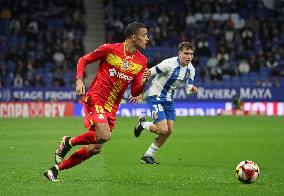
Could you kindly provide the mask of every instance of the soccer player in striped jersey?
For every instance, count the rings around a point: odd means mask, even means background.
[[[55,153],[55,165],[44,172],[44,176],[51,181],[56,181],[59,172],[75,166],[95,155],[100,153],[104,143],[110,140],[116,117],[116,113],[118,109],[122,96],[127,88],[131,83],[131,95],[136,96],[142,93],[145,82],[150,77],[150,73],[147,67],[147,58],[139,52],[139,49],[145,49],[148,41],[147,30],[146,26],[141,23],[135,22],[129,24],[125,31],[126,40],[122,43],[108,44],[104,44],[94,51],[80,58],[77,65],[76,88],[77,95],[83,96],[84,108],[85,114],[84,125],[87,130],[86,132],[74,137],[64,136],[61,141]],[[91,85],[87,93],[85,95],[85,86],[83,82],[83,76],[86,66],[95,61],[100,61],[98,72]],[[66,159],[63,159],[71,148],[78,145],[84,145],[82,147]]]
[[[191,62],[193,58],[195,48],[193,44],[189,42],[181,42],[178,47],[178,56],[163,60],[161,63],[155,66],[150,69],[151,73],[151,77],[154,77],[152,81],[147,99],[148,104],[150,109],[153,122],[146,121],[144,117],[139,117],[137,124],[134,129],[134,133],[136,137],[139,137],[143,129],[157,134],[157,136],[146,152],[144,154],[141,159],[141,163],[152,164],[158,164],[153,157],[160,147],[166,142],[170,135],[173,130],[174,122],[176,119],[174,99],[173,98],[175,90],[181,83],[186,83],[186,90],[187,94],[197,93],[197,87],[193,85],[194,78],[195,74],[195,70]],[[140,97],[131,97],[130,100],[132,102],[137,102]]]

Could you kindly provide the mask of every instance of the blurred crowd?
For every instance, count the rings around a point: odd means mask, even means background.
[[[150,67],[168,57],[174,56],[178,53],[176,49],[179,42],[186,41],[190,41],[194,43],[196,47],[195,57],[193,63],[196,68],[196,81],[201,85],[210,85],[214,83],[228,85],[253,85],[270,86],[274,85],[278,86],[283,82],[284,70],[284,1],[278,0],[271,1],[253,0],[219,0],[215,1],[211,0],[189,1],[178,0],[165,2],[161,0],[154,1],[150,0],[138,1],[140,0],[123,0],[119,1],[107,0],[104,7],[105,11],[105,20],[107,32],[106,38],[108,42],[116,42],[123,41],[124,37],[123,30],[128,23],[134,21],[140,21],[146,24],[149,29],[150,46],[145,50],[145,54],[149,59]]]
[[[0,87],[55,87],[70,86],[74,78],[74,72],[76,63],[78,59],[84,52],[84,48],[82,40],[86,30],[85,17],[84,0],[78,0],[69,1],[59,0],[1,0],[0,5]]]
[[[196,68],[196,85],[240,86],[238,85],[284,86],[284,1],[278,0],[210,0],[190,1],[178,0],[174,1],[152,0],[104,0],[106,39],[109,43],[124,41],[124,30],[127,24],[134,21],[140,21],[146,24],[149,30],[150,43],[148,48],[143,51],[149,60],[149,66],[153,66],[165,58],[177,55],[177,43],[188,40],[194,43],[196,47],[195,57],[193,63]],[[0,8],[0,87],[70,87],[73,83],[77,59],[84,54],[83,38],[86,31],[84,0],[74,0],[70,1],[58,0],[1,0]]]

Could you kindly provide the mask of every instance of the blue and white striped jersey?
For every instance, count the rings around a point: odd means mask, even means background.
[[[150,69],[151,73],[151,76],[155,76],[153,80],[149,89],[149,93],[148,96],[157,96],[157,100],[166,101],[172,101],[175,90],[181,83],[185,82],[187,83],[187,87],[191,89],[191,88],[193,84],[195,74],[195,70],[192,64],[190,63],[186,66],[183,67],[180,65],[178,57],[173,57],[164,60],[159,64],[155,66]]]

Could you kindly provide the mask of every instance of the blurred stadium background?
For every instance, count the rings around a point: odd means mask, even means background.
[[[67,2],[60,0],[45,1],[41,0],[1,0],[0,5],[0,101],[0,117],[81,115],[81,106],[75,103],[77,99],[74,92],[74,76],[78,58],[84,54],[93,50],[103,43],[120,42],[124,40],[124,29],[129,22],[140,21],[146,24],[149,29],[150,43],[147,49],[143,52],[149,60],[149,68],[163,59],[177,54],[177,44],[182,41],[192,41],[196,47],[195,57],[193,63],[196,68],[195,84],[200,88],[197,96],[186,97],[183,86],[176,90],[176,97],[177,103],[184,103],[177,106],[177,115],[217,115],[224,109],[228,110],[232,107],[231,102],[235,95],[241,95],[243,108],[248,111],[259,111],[268,115],[284,115],[284,27],[283,0],[253,0],[185,1],[179,0],[165,3],[161,0],[155,1],[123,0],[119,1],[109,0],[76,0]],[[126,105],[120,115],[142,115],[147,113],[146,105],[136,106]],[[85,80],[87,84],[91,82],[96,72],[97,64],[88,66]],[[64,112],[55,105],[48,105],[49,100],[60,101]],[[23,101],[44,101],[40,103],[19,104]],[[35,112],[32,108],[43,109]],[[50,108],[58,111],[48,111],[43,113]],[[125,95],[126,100],[129,95],[129,90]]]
[[[173,1],[155,0],[21,0],[0,0],[0,171],[0,195],[64,195],[68,194],[85,195],[272,195],[284,195],[283,167],[284,133],[284,0],[177,0]],[[53,154],[59,138],[66,134],[73,136],[83,132],[82,107],[74,91],[74,84],[76,64],[79,57],[106,42],[120,42],[124,40],[124,30],[127,24],[133,21],[145,22],[149,30],[150,44],[143,52],[149,60],[149,68],[165,58],[177,55],[177,44],[182,41],[190,41],[195,44],[196,50],[193,63],[196,69],[195,83],[199,88],[199,94],[187,97],[183,86],[179,87],[175,93],[178,118],[172,138],[159,152],[156,157],[161,163],[158,167],[148,167],[139,163],[142,154],[153,139],[154,135],[144,133],[138,140],[133,138],[132,130],[138,116],[145,116],[149,114],[146,103],[128,105],[129,89],[125,94],[125,103],[121,104],[112,140],[104,148],[103,154],[73,169],[59,174],[60,184],[49,183],[42,175],[43,171],[53,164]],[[233,171],[239,161],[250,159],[258,163],[261,171],[261,178],[252,185],[247,186],[238,182]],[[260,114],[263,116],[211,117],[232,109],[232,101],[236,95],[241,96],[244,114]],[[90,84],[96,72],[98,64],[87,66],[86,83]],[[54,118],[29,118],[31,117],[56,117]]]

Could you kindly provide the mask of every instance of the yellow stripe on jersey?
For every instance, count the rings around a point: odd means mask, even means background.
[[[85,96],[84,98],[84,102],[87,103],[89,98],[89,96]]]
[[[104,108],[110,112],[112,111],[112,106],[113,108],[114,103],[116,100],[119,93],[123,86],[124,81],[119,80],[114,83],[112,88],[109,93],[108,99],[104,106]]]
[[[90,124],[93,125],[94,125],[93,121],[94,120],[90,119]]]
[[[139,64],[133,63],[130,59],[129,63],[129,67],[124,67],[122,58],[113,54],[109,53],[106,58],[106,61],[110,64],[120,69],[121,72],[128,72],[136,75],[137,74],[142,70],[143,66]]]

